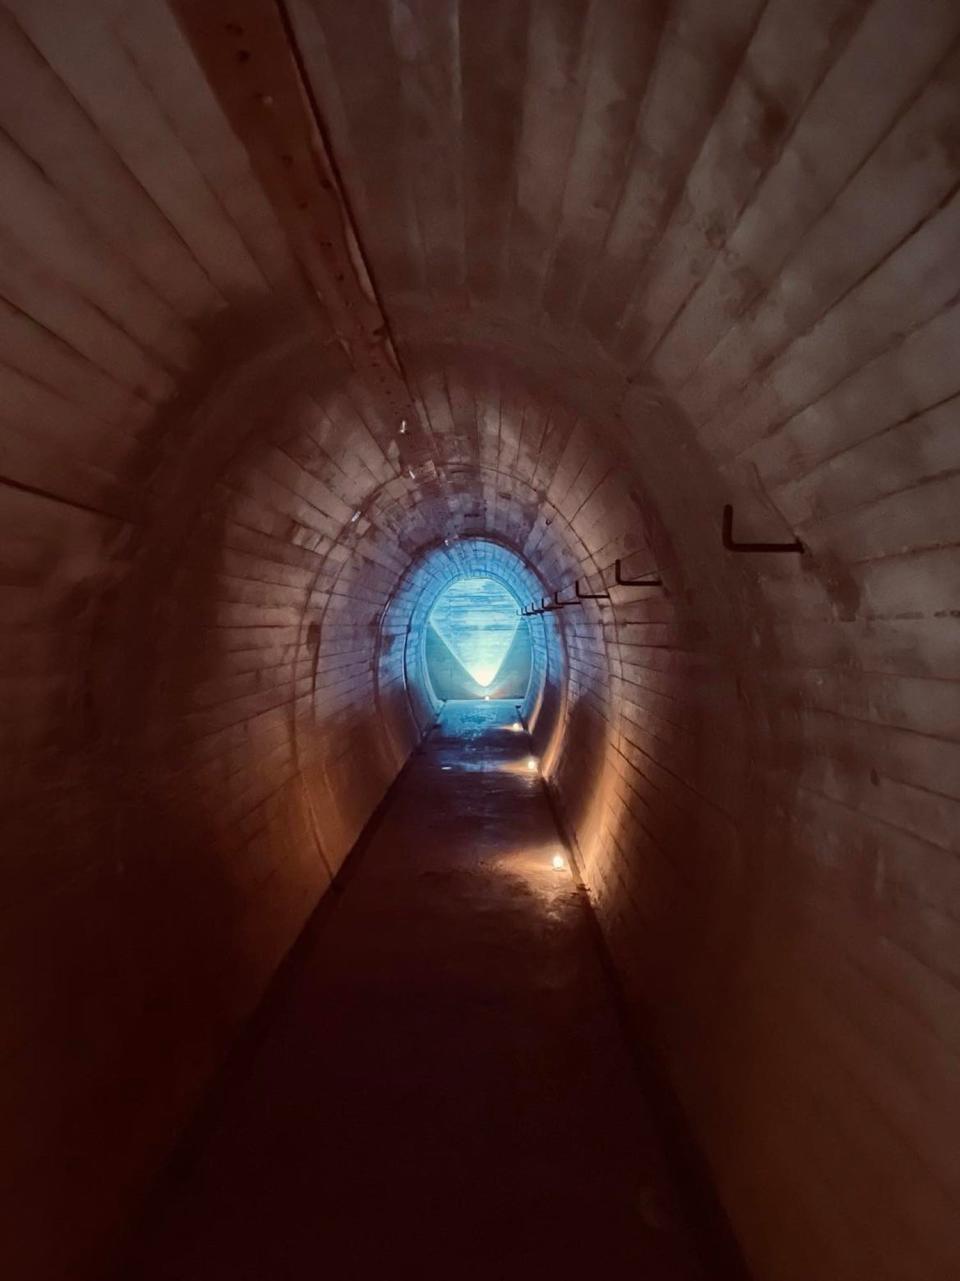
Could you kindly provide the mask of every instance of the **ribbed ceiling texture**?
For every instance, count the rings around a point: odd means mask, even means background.
[[[530,618],[534,673],[526,713],[614,963],[680,1101],[749,1265],[760,1281],[948,1281],[958,1275],[960,643],[960,360],[960,5],[947,0],[246,0],[226,2],[4,0],[0,10],[0,543],[3,837],[2,1231],[11,1281],[98,1278],[225,1052],[433,715],[417,642],[436,592],[457,576],[495,575],[525,603],[568,603]]]

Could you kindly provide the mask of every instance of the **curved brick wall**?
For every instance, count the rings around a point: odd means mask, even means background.
[[[960,313],[957,10],[955,0],[773,0],[443,4],[289,0],[286,29],[273,6],[244,0],[228,30],[207,6],[7,0],[0,12],[0,542],[3,836],[2,1233],[17,1280],[96,1276],[277,965],[409,753],[431,710],[396,656],[417,608],[416,571],[441,576],[480,538],[546,591],[607,596],[545,616],[532,629],[538,671],[527,713],[616,964],[682,1101],[751,1266],[762,1281],[951,1281],[958,1274],[956,1128],[960,1034],[957,840],[960,767],[957,360]],[[732,503],[735,539],[804,543],[803,556],[738,552],[722,545],[721,511]]]

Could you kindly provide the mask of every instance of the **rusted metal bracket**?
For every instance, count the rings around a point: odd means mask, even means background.
[[[605,591],[599,594],[585,593],[581,592],[580,587],[580,579],[577,579],[575,585],[576,595],[579,600],[584,600],[588,599],[595,600],[611,600],[609,592]]]
[[[532,606],[519,611],[521,617],[530,617],[558,611],[568,607],[580,605],[583,598],[578,590],[577,594],[580,599],[563,602],[559,598],[563,588],[554,591],[552,604],[547,598],[541,597],[539,607]]]
[[[615,583],[619,586],[630,586],[643,587],[662,586],[662,579],[658,577],[643,579],[623,579],[621,572],[621,561],[618,557],[615,562]]]
[[[734,539],[733,534],[733,506],[728,504],[723,507],[722,534],[722,540],[724,548],[732,552],[784,553],[803,554],[805,550],[803,543],[798,539],[788,543],[746,542],[741,542]]]

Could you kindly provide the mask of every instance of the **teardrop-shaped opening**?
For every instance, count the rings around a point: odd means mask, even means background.
[[[504,584],[492,577],[469,576],[456,579],[441,592],[431,610],[425,637],[425,660],[431,683],[439,698],[445,699],[502,698],[524,698],[530,678],[531,652],[529,632],[525,619],[521,618],[518,601]]]

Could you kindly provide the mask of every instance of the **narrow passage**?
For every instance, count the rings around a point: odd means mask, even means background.
[[[418,1276],[496,1280],[557,1277],[694,1281],[716,1274],[697,1263],[685,1211],[662,1161],[655,1125],[615,1010],[582,892],[577,885],[511,701],[447,703],[439,723],[408,767],[362,851],[351,860],[341,892],[329,895],[271,996],[259,1043],[227,1077],[149,1219],[128,1274],[134,1281],[287,1281]]]

